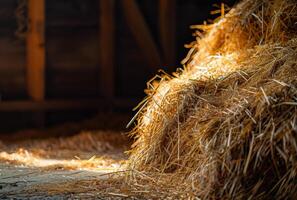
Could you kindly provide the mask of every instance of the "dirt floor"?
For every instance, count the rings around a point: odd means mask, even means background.
[[[74,136],[36,139],[29,139],[11,142],[7,141],[0,143],[0,199],[99,199],[118,199],[127,198],[127,196],[120,193],[116,193],[113,189],[109,191],[109,182],[110,178],[124,169],[124,164],[127,157],[124,153],[129,147],[129,142],[126,136],[119,132],[109,131],[83,132]]]

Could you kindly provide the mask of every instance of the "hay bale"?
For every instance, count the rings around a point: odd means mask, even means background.
[[[130,154],[129,165],[131,169],[145,172],[166,173],[180,179],[192,193],[204,199],[233,198],[240,199],[253,198],[262,199],[271,197],[278,198],[292,198],[296,196],[297,186],[296,180],[297,166],[297,15],[296,0],[245,0],[240,3],[225,16],[212,25],[194,26],[200,29],[197,33],[197,39],[184,62],[185,66],[183,72],[172,75],[163,75],[159,81],[149,85],[147,90],[148,96],[141,110],[137,120],[137,125],[132,134],[136,139]]]

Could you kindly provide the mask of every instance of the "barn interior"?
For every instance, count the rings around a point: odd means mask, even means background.
[[[294,66],[297,11],[295,0],[214,0],[32,0],[0,0],[0,199],[204,199],[264,199],[275,195],[279,198],[296,197],[296,193],[288,192],[296,190],[296,169],[297,141],[295,125],[296,107],[295,82],[297,73],[288,71]],[[253,174],[258,165],[265,175],[259,178]],[[229,111],[243,117],[235,120],[231,116],[224,118]],[[259,142],[265,132],[270,132],[267,141]],[[226,143],[227,147],[211,143],[215,140]],[[223,149],[219,151],[208,149],[211,144]],[[283,116],[284,122],[274,122],[279,115]],[[276,167],[271,169],[266,165],[260,165],[262,161]],[[265,183],[267,177],[271,178],[272,186]],[[273,80],[278,86],[270,85],[266,80]],[[290,106],[274,111],[279,105]],[[225,140],[215,134],[227,135]],[[228,151],[230,146],[241,148]],[[192,130],[199,131],[198,135],[192,134]],[[233,135],[240,135],[233,142]],[[172,180],[181,184],[171,185]],[[267,110],[267,116],[259,107]],[[222,165],[218,164],[220,159],[225,161]],[[205,158],[204,149],[210,157]],[[239,173],[231,174],[232,169]],[[281,139],[274,141],[274,136]],[[201,147],[197,145],[203,140]],[[253,163],[254,169],[249,171]]]
[[[1,4],[1,64],[1,132],[14,132],[25,129],[38,129],[94,117],[98,113],[123,113],[132,116],[131,110],[145,95],[143,91],[146,86],[146,82],[156,74],[160,69],[173,72],[187,53],[184,44],[190,43],[193,39],[190,25],[204,23],[202,21],[216,17],[210,15],[214,3],[190,1],[167,2],[151,1],[108,3],[95,0],[79,1],[75,0],[51,1],[17,1],[3,0]]]
[[[189,0],[185,1],[159,0],[123,0],[119,1],[109,0],[4,0],[0,2],[0,79],[0,119],[1,159],[0,193],[1,199],[21,198],[64,197],[71,195],[66,189],[58,195],[35,191],[30,188],[41,187],[51,184],[55,187],[73,180],[87,180],[101,179],[102,174],[117,170],[128,157],[123,151],[130,149],[132,139],[126,135],[132,128],[125,128],[136,112],[131,110],[138,104],[145,95],[146,82],[161,70],[171,73],[180,66],[180,62],[187,54],[184,44],[190,43],[193,39],[190,25],[203,23],[203,21],[216,18],[219,14],[210,15],[210,12],[215,9],[214,4],[221,1],[212,2]],[[232,5],[234,1],[226,1],[227,5]],[[110,193],[110,197],[118,195]]]

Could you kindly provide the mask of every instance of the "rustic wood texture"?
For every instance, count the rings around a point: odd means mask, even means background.
[[[61,99],[57,100],[35,101],[22,100],[14,101],[2,101],[0,104],[0,112],[15,112],[34,111],[32,112],[39,111],[48,111],[71,110],[75,110],[94,109],[98,110],[99,109],[104,110],[111,103],[116,107],[121,108],[131,108],[141,100],[137,98],[135,99],[128,99],[122,98],[114,99],[112,102],[108,102],[103,98],[99,99],[87,99],[73,100]]]
[[[99,40],[100,72],[100,89],[102,95],[108,99],[113,99],[115,92],[114,84],[115,84],[114,68],[115,62],[115,52],[114,48],[115,42],[115,21],[114,17],[115,5],[115,0],[100,0],[100,6],[99,4],[100,11],[99,22],[100,20],[99,27]]]
[[[162,48],[164,60],[164,64],[168,66],[170,70],[173,70],[175,66],[176,62],[176,43],[175,45],[176,37],[175,39],[176,35],[175,36],[176,30],[176,0],[159,0],[159,22],[160,40]]]
[[[31,98],[36,101],[40,101],[44,100],[45,94],[45,0],[29,0],[28,3],[29,28],[27,38],[27,75],[28,93]]]
[[[15,35],[17,28],[17,21],[15,11],[16,1],[12,0],[1,0],[0,3],[0,60],[0,92],[1,100],[5,100],[25,98],[26,94],[25,66],[25,42],[17,37]]]
[[[123,0],[125,1],[121,1],[125,18],[126,18],[128,25],[135,39],[143,52],[143,54],[146,58],[147,63],[149,63],[150,67],[155,70],[161,68],[161,59],[158,47],[151,34],[148,26],[135,0]]]
[[[19,98],[26,96],[26,90],[25,69],[25,46],[22,41],[18,41],[11,37],[4,36],[0,37],[0,93],[1,99],[6,99],[4,100]],[[13,34],[13,30],[8,33]]]
[[[0,9],[0,22],[4,24],[0,29],[0,90],[1,96],[4,100],[23,99],[27,97],[24,95],[27,77],[39,74],[39,83],[32,80],[30,97],[38,91],[39,100],[46,96],[45,100],[56,99],[97,98],[102,95],[109,98],[126,97],[134,98],[142,96],[145,83],[160,67],[168,71],[168,67],[174,66],[175,56],[175,42],[177,41],[178,51],[184,51],[182,45],[192,40],[188,26],[199,22],[209,11],[207,6],[211,5],[206,1],[147,0],[140,1],[134,0],[124,0],[120,1],[100,0],[68,1],[52,0],[46,1],[30,0],[35,8],[42,3],[46,3],[46,41],[44,39],[44,30],[39,33],[40,42],[35,42],[36,48],[32,48],[30,54],[29,43],[27,49],[29,55],[33,55],[27,60],[27,68],[24,68],[26,64],[26,48],[23,41],[15,37],[14,33],[17,29],[17,21],[14,14],[17,6],[17,0],[2,0],[0,4],[3,9]],[[36,70],[28,64],[28,60],[45,60],[32,51],[46,52],[46,77],[44,75],[44,68]],[[30,16],[30,29],[27,42],[32,35],[36,34],[36,24],[32,18],[33,12],[29,12]],[[181,13],[175,22],[175,15],[177,11]],[[197,12],[199,7],[203,7],[203,12]],[[46,79],[46,90],[43,80]],[[187,40],[180,41],[183,36]],[[185,34],[182,30],[187,30]],[[177,27],[175,32],[175,23]],[[46,42],[46,51],[44,48]]]
[[[100,91],[98,82],[100,73],[98,59],[98,24],[94,27],[86,29],[88,30],[83,29],[79,30],[68,27],[62,31],[55,28],[47,33],[47,72],[46,76],[47,82],[47,98],[85,98],[98,97]]]

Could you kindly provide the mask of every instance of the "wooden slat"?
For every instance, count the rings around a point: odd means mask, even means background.
[[[5,112],[16,111],[45,111],[64,110],[68,110],[85,109],[97,107],[102,103],[102,100],[52,100],[49,100],[45,101],[2,101],[0,104],[0,111],[2,112],[7,111]]]
[[[45,0],[29,0],[28,3],[29,28],[27,39],[27,47],[26,51],[27,55],[27,79],[28,93],[31,98],[36,101],[41,101],[44,99],[45,91],[45,74],[44,76],[45,68]]]
[[[107,102],[105,99],[91,99],[69,100],[64,100],[63,99],[59,100],[35,101],[0,101],[0,112],[13,112],[11,111],[20,112],[25,112],[32,111],[36,112],[43,111],[69,110],[74,110],[95,109],[104,110],[111,103],[116,107],[121,108],[131,108],[135,106],[141,100],[137,99],[114,99],[113,102]]]
[[[124,14],[128,25],[133,35],[141,49],[150,67],[155,70],[160,68],[161,66],[161,58],[159,53],[158,48],[151,34],[148,26],[135,0],[123,0],[121,1],[123,8]]]
[[[105,98],[112,99],[114,96],[114,66],[115,54],[114,50],[115,38],[114,16],[115,2],[114,0],[99,0],[100,12],[100,17],[99,22],[100,20],[99,35],[100,41],[99,45],[100,49],[99,48],[100,58],[100,90]]]
[[[164,63],[171,68],[173,68],[176,63],[176,47],[175,43],[176,23],[176,1],[174,0],[159,0],[159,24],[160,36],[163,53],[164,59]]]

